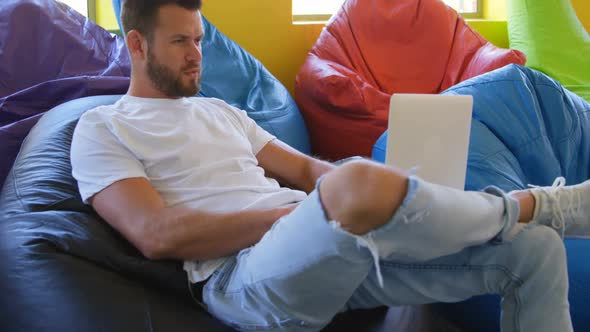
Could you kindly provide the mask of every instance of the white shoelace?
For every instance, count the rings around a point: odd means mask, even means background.
[[[546,187],[531,185],[529,187],[538,189],[546,193],[551,204],[552,216],[551,226],[555,229],[560,231],[562,239],[565,235],[565,219],[560,199],[563,192],[562,188],[566,185],[566,181],[564,177],[557,177],[551,187]],[[579,191],[573,189],[571,193],[575,198],[571,197],[568,201],[567,214],[575,214],[575,206],[579,206],[581,199]],[[573,203],[575,199],[576,204]]]

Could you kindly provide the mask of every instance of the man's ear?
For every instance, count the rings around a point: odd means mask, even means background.
[[[145,38],[139,31],[135,30],[130,30],[127,34],[126,42],[127,46],[132,58],[144,59],[147,55],[147,42]]]

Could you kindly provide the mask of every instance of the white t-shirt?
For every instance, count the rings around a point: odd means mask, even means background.
[[[116,104],[96,108],[85,113],[80,119],[74,132],[71,150],[71,160],[74,178],[78,181],[79,190],[85,203],[95,194],[117,181],[128,178],[141,177],[148,179],[169,207],[179,206],[216,212],[233,212],[242,210],[272,208],[303,200],[307,196],[304,192],[281,187],[276,180],[264,176],[264,170],[258,166],[256,155],[266,144],[276,138],[259,126],[243,112],[220,100],[211,98],[149,99],[124,95]],[[223,258],[201,262],[186,261],[184,267],[192,283],[203,280],[210,276],[223,262]]]

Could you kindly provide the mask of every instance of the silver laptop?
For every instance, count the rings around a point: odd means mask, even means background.
[[[407,170],[413,170],[415,174],[427,181],[463,190],[465,182],[468,151],[473,102],[472,96],[462,95],[397,94],[391,96],[388,129],[388,138],[386,154],[386,164],[391,165]]]

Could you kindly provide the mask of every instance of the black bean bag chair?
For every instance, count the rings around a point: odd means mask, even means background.
[[[0,331],[232,331],[199,307],[192,299],[181,261],[150,261],[98,216],[92,207],[82,203],[75,179],[71,176],[70,147],[73,131],[81,114],[97,106],[114,103],[120,95],[83,97],[58,106],[45,114],[27,136],[0,193]],[[338,315],[324,331],[430,331],[431,326],[445,326],[446,322],[433,317],[427,309],[415,313],[411,307],[402,312],[398,309],[377,308],[372,310],[361,310]]]

